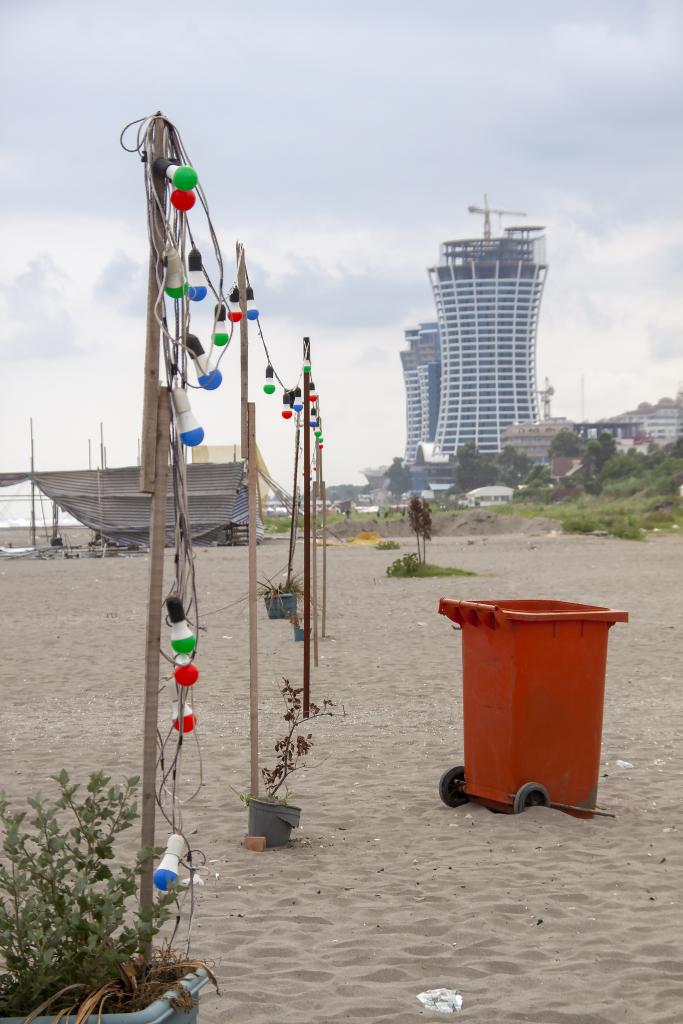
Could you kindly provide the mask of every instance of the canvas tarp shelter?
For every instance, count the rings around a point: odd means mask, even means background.
[[[127,467],[114,469],[0,474],[0,487],[31,479],[46,496],[84,525],[112,542],[145,545],[149,544],[150,495],[139,492],[139,467]],[[241,460],[222,464],[191,464],[186,467],[190,524],[193,542],[201,544],[215,540],[232,521],[236,494],[242,483],[245,465]],[[169,477],[166,517],[166,545],[174,545],[174,516],[172,481]]]

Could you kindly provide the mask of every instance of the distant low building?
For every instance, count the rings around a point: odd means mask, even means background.
[[[501,485],[493,485],[477,488],[466,493],[465,499],[467,507],[491,506],[505,504],[511,502],[514,494],[514,488]]]
[[[663,397],[655,404],[644,402],[639,404],[635,410],[626,412],[610,419],[610,423],[621,424],[625,422],[634,423],[636,427],[633,437],[641,435],[658,445],[665,445],[675,442],[683,433],[683,389],[679,389],[676,399]]]
[[[549,449],[554,438],[561,430],[573,430],[573,424],[568,420],[560,418],[537,421],[513,423],[503,431],[501,442],[502,447],[511,447],[520,454],[526,455],[533,464],[546,465],[550,462]]]

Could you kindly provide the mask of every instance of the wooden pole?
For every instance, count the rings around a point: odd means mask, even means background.
[[[295,433],[295,447],[294,470],[292,498],[292,509],[291,516],[288,560],[287,583],[289,586],[292,576],[298,513],[297,491],[298,485],[298,471],[300,436],[300,422],[301,416],[297,413],[297,423]],[[304,417],[304,429],[308,425]]]
[[[312,526],[311,589],[312,610],[313,618],[313,635],[314,667],[318,667],[319,657],[318,630],[317,576],[317,508],[318,486],[317,479],[314,479],[312,491]]]
[[[143,419],[141,435],[140,478],[140,491],[153,494],[157,461],[155,445],[157,436],[159,388],[160,329],[155,314],[159,288],[159,280],[162,276],[162,255],[155,247],[164,236],[164,223],[156,203],[152,203],[152,227],[148,274],[146,338],[143,390]],[[151,129],[151,147],[146,159],[152,164],[157,157],[164,155],[165,118],[157,116]],[[165,181],[161,175],[154,175],[153,187],[157,198],[163,209],[165,198]]]
[[[240,331],[240,367],[241,389],[241,451],[242,459],[246,459],[249,448],[248,434],[249,430],[248,415],[248,326],[246,293],[247,287],[247,278],[244,246],[238,241],[236,245],[237,273],[237,281],[239,292],[239,303],[243,318],[239,321]]]
[[[321,613],[321,635],[324,640],[326,636],[327,591],[327,519],[326,486],[323,473],[323,463],[322,452],[318,449],[318,459],[322,505],[322,536],[323,540],[322,557],[322,590]]]
[[[156,773],[158,716],[158,699],[160,676],[160,655],[166,513],[170,416],[168,388],[158,387],[157,403],[157,421],[155,435],[156,461],[154,469],[154,490],[151,497],[145,667],[143,757],[141,819],[141,846],[155,846]],[[140,886],[140,908],[151,911],[153,906],[153,858],[149,857],[143,862]],[[143,951],[147,959],[151,953],[151,942]]]
[[[311,572],[310,523],[310,431],[307,420],[310,415],[310,373],[304,373],[303,403],[304,421],[303,467],[304,479],[303,505],[304,509],[304,631],[303,654],[303,713],[305,718],[309,717],[310,694],[310,615],[311,609],[310,576]],[[310,340],[304,337],[304,360],[310,356]]]
[[[259,794],[259,770],[258,765],[259,747],[258,698],[257,602],[257,531],[256,500],[258,468],[256,454],[255,403],[248,403],[248,500],[249,588],[249,638],[250,674],[250,794],[255,797]]]
[[[31,480],[31,508],[30,531],[30,538],[31,546],[35,547],[36,543],[36,526],[35,503],[35,484],[33,475],[34,473],[34,444],[33,419],[30,417],[30,458]]]

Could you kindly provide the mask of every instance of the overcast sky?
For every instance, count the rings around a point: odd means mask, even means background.
[[[560,4],[522,0],[475,4],[458,0],[292,0],[165,2],[161,4],[2,0],[0,190],[4,244],[0,253],[0,344],[3,355],[0,470],[27,468],[30,415],[34,417],[38,468],[87,468],[88,437],[97,442],[102,419],[110,466],[135,462],[141,417],[147,243],[141,165],[117,143],[124,123],[160,109],[177,124],[204,186],[226,256],[233,259],[235,238],[243,241],[272,359],[285,379],[297,379],[303,334],[312,338],[314,369],[325,413],[327,482],[363,482],[358,470],[403,455],[405,406],[399,356],[405,327],[435,315],[425,268],[436,263],[442,240],[481,234],[481,219],[466,213],[487,192],[493,205],[529,212],[529,223],[546,225],[550,269],[541,313],[538,346],[539,384],[547,374],[555,388],[554,415],[580,416],[582,373],[588,417],[611,415],[675,392],[683,378],[682,3],[609,0]],[[250,369],[260,445],[274,476],[289,486],[292,430],[281,418],[279,401],[262,395],[263,354],[254,340]],[[222,362],[224,387],[193,402],[210,444],[238,441],[238,346]],[[209,310],[196,319],[199,336],[207,341]]]

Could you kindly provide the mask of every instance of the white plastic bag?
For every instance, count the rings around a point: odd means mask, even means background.
[[[439,988],[418,994],[417,998],[425,1008],[444,1014],[458,1012],[462,1011],[463,998],[457,991],[444,988]]]

